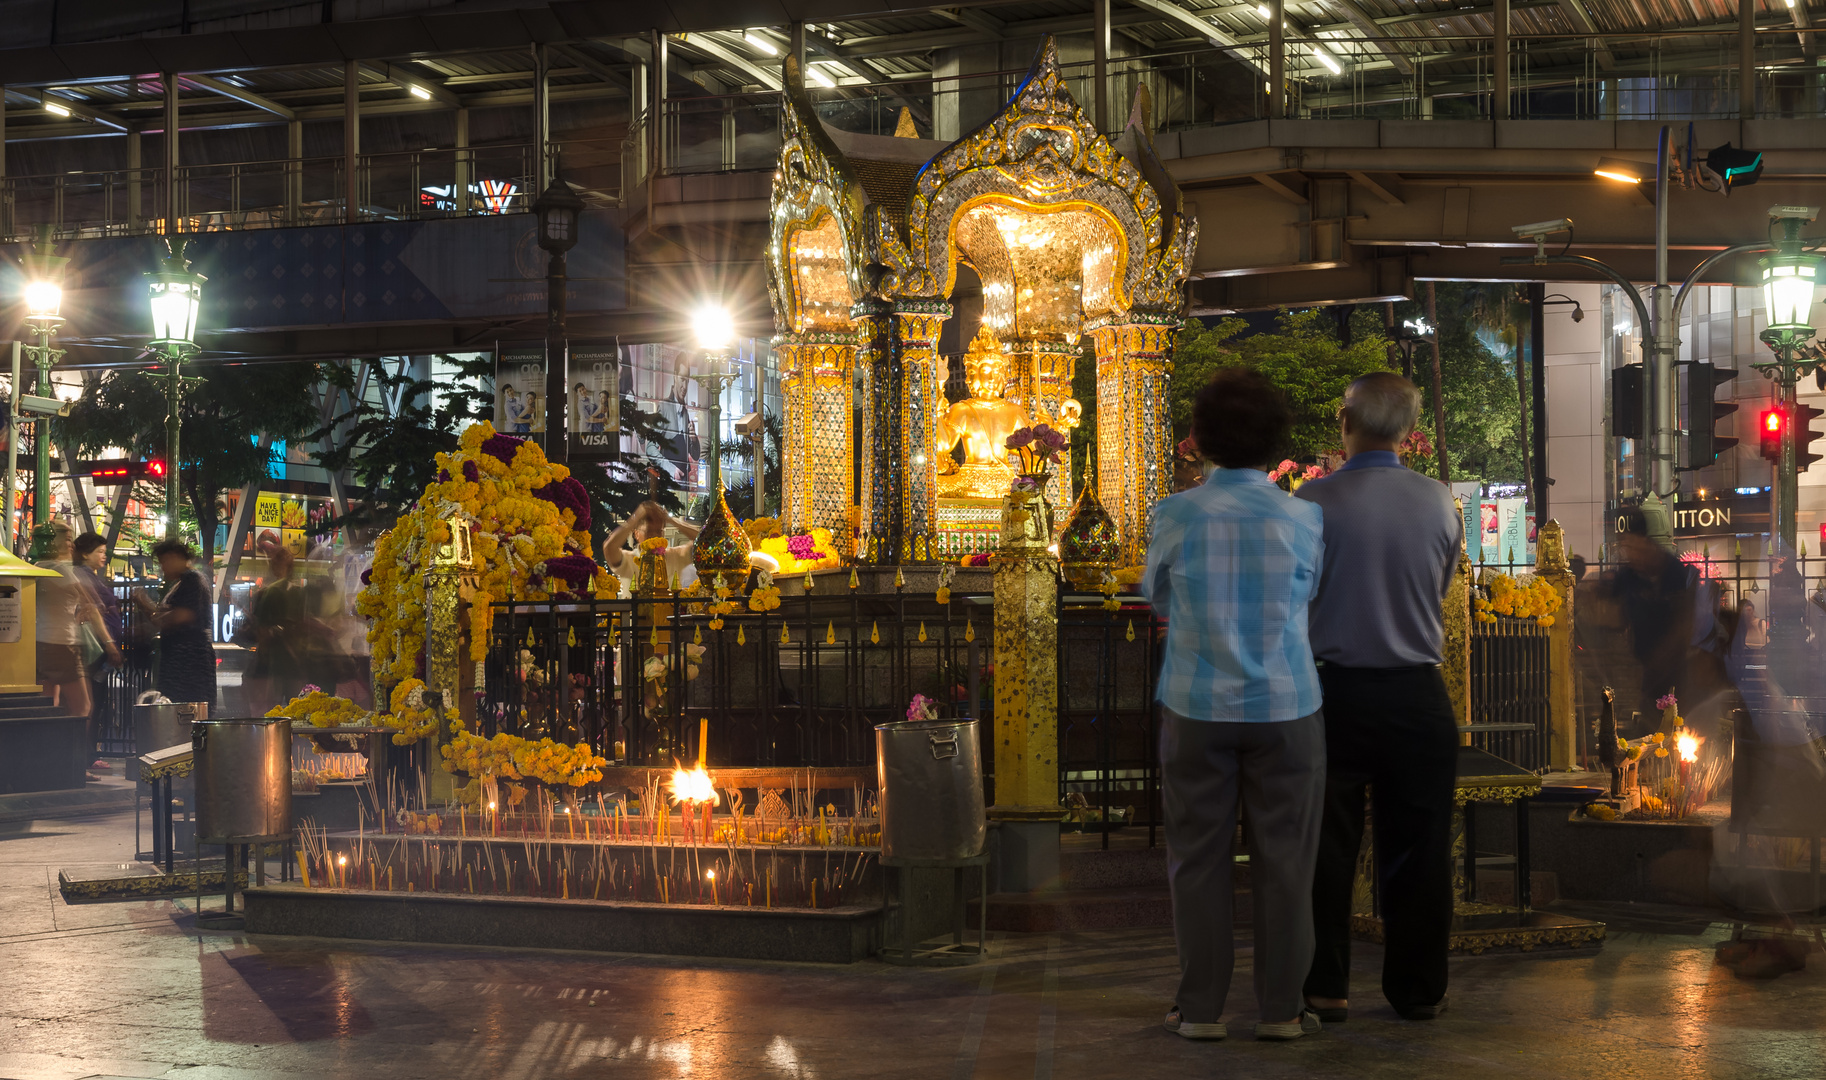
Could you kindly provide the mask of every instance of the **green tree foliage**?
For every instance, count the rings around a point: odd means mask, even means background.
[[[782,488],[782,447],[783,431],[778,414],[768,412],[763,415],[763,500],[766,516],[779,516]],[[746,438],[739,437],[733,440],[719,442],[721,466],[727,476],[729,470],[738,469],[751,472],[753,465],[753,444]],[[751,476],[734,485],[727,486],[726,502],[739,519],[753,516],[753,482]]]
[[[436,454],[455,451],[463,427],[493,415],[493,358],[484,355],[464,360],[441,358],[457,366],[457,378],[445,381],[442,393],[433,401],[434,380],[389,370],[384,362],[367,362],[367,380],[372,389],[312,435],[314,439],[332,439],[331,448],[313,455],[326,470],[348,474],[366,494],[337,525],[388,528],[437,476]],[[356,366],[325,365],[325,379],[352,400],[362,375]],[[401,403],[396,410],[386,405],[393,400]]]
[[[1522,444],[1523,404],[1514,366],[1520,354],[1518,328],[1526,325],[1526,308],[1518,303],[1516,286],[1442,283],[1435,286],[1445,434],[1454,482],[1521,483],[1524,479]],[[1424,393],[1420,425],[1437,444],[1432,397],[1431,353],[1428,344],[1419,344],[1414,351],[1414,379]],[[1425,318],[1425,301],[1409,301],[1396,304],[1397,322]],[[1416,465],[1428,474],[1438,476],[1437,458]]]
[[[185,391],[181,413],[180,446],[182,457],[179,485],[191,508],[207,568],[213,559],[219,495],[270,475],[270,452],[259,445],[260,436],[292,441],[312,430],[320,420],[310,391],[319,376],[317,365],[306,363],[240,364],[213,363],[194,366],[198,380]],[[78,454],[91,457],[118,446],[137,458],[163,458],[166,451],[166,401],[163,376],[142,369],[114,371],[88,387],[67,416],[54,422],[52,438]]]
[[[1208,327],[1198,320],[1188,320],[1177,338],[1169,397],[1176,443],[1188,436],[1195,395],[1221,368],[1242,365],[1262,372],[1285,391],[1295,416],[1289,456],[1304,460],[1340,449],[1336,413],[1349,382],[1368,372],[1387,369],[1387,340],[1377,335],[1357,334],[1349,346],[1340,341],[1335,320],[1320,309],[1281,312],[1275,331],[1242,336],[1249,324],[1238,318],[1225,318]]]

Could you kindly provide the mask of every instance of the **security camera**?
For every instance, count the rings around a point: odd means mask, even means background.
[[[1569,219],[1564,218],[1556,220],[1532,223],[1512,227],[1512,231],[1518,236],[1537,240],[1553,234],[1573,231],[1573,222]]]
[[[751,437],[763,431],[763,418],[761,413],[757,411],[744,415],[735,422],[735,430],[739,435]]]
[[[1769,217],[1773,220],[1782,220],[1795,219],[1807,223],[1815,221],[1819,217],[1820,208],[1811,206],[1776,205],[1769,208]]]

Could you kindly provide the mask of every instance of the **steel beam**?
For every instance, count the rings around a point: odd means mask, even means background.
[[[252,91],[205,75],[185,74],[180,76],[182,81],[198,88],[242,103],[272,114],[286,121],[296,120],[295,110]]]

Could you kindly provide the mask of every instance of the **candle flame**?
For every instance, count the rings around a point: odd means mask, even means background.
[[[716,876],[715,871],[710,869],[707,873],[708,879],[714,881]]]
[[[338,855],[338,865],[346,865],[347,861],[346,855]]]
[[[1680,761],[1688,763],[1693,763],[1697,761],[1697,751],[1700,740],[1685,730],[1676,735],[1677,749]]]
[[[704,767],[700,765],[690,770],[675,769],[670,784],[670,794],[674,801],[684,803],[717,804],[718,796],[714,785]]]

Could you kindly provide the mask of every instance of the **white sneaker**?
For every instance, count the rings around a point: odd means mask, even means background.
[[[1308,1034],[1316,1034],[1322,1030],[1322,1023],[1317,1014],[1309,1009],[1305,1009],[1296,1021],[1278,1023],[1258,1022],[1255,1027],[1255,1035],[1258,1040],[1276,1040],[1283,1041],[1296,1039]]]
[[[1164,1025],[1166,1029],[1188,1039],[1213,1041],[1227,1038],[1227,1025],[1221,1022],[1199,1023],[1183,1021],[1179,1010],[1176,1006],[1165,1016]]]

